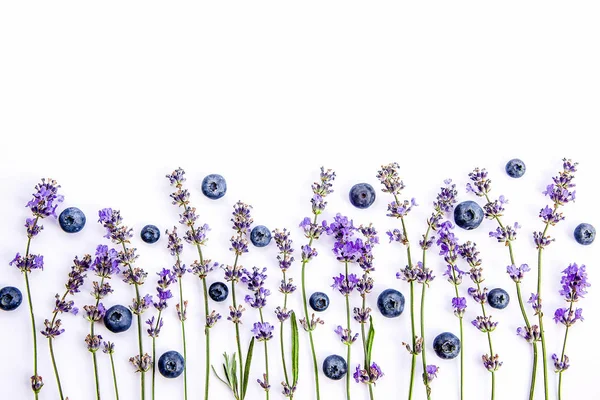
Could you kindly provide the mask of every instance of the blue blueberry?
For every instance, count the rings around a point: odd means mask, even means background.
[[[456,206],[454,210],[454,220],[457,226],[467,230],[471,230],[477,228],[481,223],[483,221],[484,215],[483,209],[476,202],[472,201],[465,201]]]
[[[119,333],[127,331],[131,327],[132,321],[132,313],[128,308],[121,305],[115,305],[108,309],[104,317],[104,324],[106,328],[110,331],[114,333]]]
[[[325,376],[333,380],[340,380],[346,375],[347,371],[347,364],[344,358],[338,355],[330,355],[324,360],[322,368]]]
[[[140,234],[142,239],[145,243],[151,244],[155,243],[159,240],[160,236],[160,230],[154,225],[147,225],[142,228],[142,229]]]
[[[184,369],[185,361],[181,354],[176,351],[168,351],[163,354],[159,359],[157,364],[160,373],[166,378],[176,378],[182,374]]]
[[[379,310],[383,316],[389,318],[393,318],[397,317],[402,314],[403,310],[404,310],[405,300],[404,296],[398,291],[394,289],[385,289],[379,296],[377,301],[377,305]]]
[[[580,244],[584,245],[588,245],[592,243],[595,239],[596,231],[594,227],[590,224],[586,223],[581,223],[575,228],[574,233],[575,240]]]
[[[258,225],[253,228],[250,235],[251,241],[255,247],[263,247],[267,246],[270,242],[272,237],[270,230],[266,227],[262,225]]]
[[[214,282],[209,288],[209,295],[213,301],[218,302],[222,302],[226,300],[228,296],[229,290],[226,284],[225,284],[221,282]]]
[[[329,300],[328,296],[324,293],[320,292],[315,292],[310,296],[309,303],[311,307],[314,311],[320,312],[324,311],[328,308],[329,304]]]
[[[211,199],[215,200],[220,198],[224,196],[227,190],[227,185],[225,180],[222,175],[214,174],[210,174],[203,179],[202,184],[202,191],[204,195]]]
[[[22,294],[20,290],[14,287],[4,287],[4,288],[0,289],[0,309],[6,311],[10,311],[14,310],[19,307],[22,302]]]
[[[84,213],[79,209],[75,207],[69,207],[62,211],[59,216],[59,224],[63,231],[70,233],[75,233],[81,231],[84,227],[86,223],[86,218]]]
[[[518,159],[512,159],[506,164],[505,168],[506,172],[510,177],[515,178],[519,178],[523,176],[525,174],[526,170],[526,166],[525,164],[522,160]]]
[[[439,335],[434,339],[433,346],[435,352],[440,358],[445,359],[452,359],[458,356],[460,352],[461,348],[461,344],[459,338],[453,334],[448,332],[444,332]]]
[[[359,183],[352,187],[349,193],[349,197],[351,204],[358,208],[363,209],[370,207],[374,202],[376,197],[376,193],[374,189],[370,184],[366,183]]]
[[[487,298],[489,305],[493,308],[499,309],[503,309],[507,307],[510,301],[510,297],[508,293],[503,289],[499,288],[495,288],[490,291]]]

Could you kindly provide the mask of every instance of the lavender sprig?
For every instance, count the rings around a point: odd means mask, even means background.
[[[169,287],[173,284],[177,282],[177,276],[171,270],[163,268],[157,275],[159,276],[156,289],[157,293],[156,301],[153,302],[153,306],[158,311],[157,318],[153,316],[145,322],[148,326],[147,333],[152,339],[152,399],[154,400],[155,396],[156,376],[156,340],[159,336],[164,323],[162,316],[162,312],[168,307],[168,300],[172,298],[172,293]]]
[[[55,307],[52,314],[52,320],[44,320],[45,329],[41,332],[48,340],[49,349],[59,393],[60,399],[64,400],[64,396],[57,363],[55,358],[53,340],[64,332],[61,319],[57,319],[59,314],[68,313],[76,315],[79,311],[72,300],[67,301],[67,296],[70,295],[72,296],[79,292],[87,275],[86,273],[89,269],[91,264],[91,256],[87,254],[80,259],[76,256],[73,261],[73,264],[69,273],[67,282],[65,285],[66,290],[62,296],[56,293],[55,300]]]
[[[491,372],[491,399],[494,400],[495,396],[495,373],[502,365],[498,355],[494,353],[492,344],[491,333],[497,327],[497,322],[492,322],[491,316],[487,316],[485,305],[487,301],[487,288],[482,288],[481,284],[484,282],[483,274],[482,261],[479,257],[479,252],[475,244],[468,241],[459,246],[458,253],[470,266],[470,271],[469,275],[472,281],[477,286],[474,288],[469,288],[469,295],[481,306],[482,316],[478,316],[472,323],[476,328],[487,335],[489,349],[490,353],[482,356],[483,365],[487,370]]]
[[[43,228],[39,220],[51,216],[56,218],[56,209],[59,203],[63,201],[63,196],[58,194],[59,185],[52,179],[41,179],[41,182],[36,185],[33,197],[26,205],[31,211],[33,218],[27,218],[25,225],[28,240],[24,257],[17,253],[15,257],[9,264],[18,268],[24,275],[31,322],[33,344],[34,362],[33,368],[35,372],[31,378],[31,387],[34,394],[34,398],[37,400],[40,392],[44,384],[42,377],[38,375],[37,331],[35,321],[29,281],[29,274],[36,269],[43,270],[44,263],[42,255],[31,254],[30,251],[31,240],[38,235]]]
[[[234,324],[238,358],[240,367],[236,369],[236,352],[229,358],[228,354],[224,352],[224,362],[223,367],[225,374],[225,379],[221,378],[217,375],[221,381],[229,387],[235,400],[243,400],[246,395],[249,374],[245,371],[250,365],[244,366],[244,356],[241,349],[240,330],[241,319],[245,309],[236,302],[236,284],[242,280],[260,289],[264,280],[260,272],[250,277],[242,275],[243,267],[238,265],[239,259],[244,253],[248,252],[248,245],[247,236],[253,221],[251,214],[251,206],[239,201],[234,206],[231,222],[236,235],[231,238],[231,251],[235,254],[234,265],[224,267],[226,281],[231,282],[232,307],[230,305],[230,315],[228,319]],[[255,338],[252,337],[246,356],[247,360],[251,360],[254,346]],[[263,293],[259,295],[256,301],[256,305],[262,304],[263,299],[266,295],[263,287]]]
[[[457,267],[458,250],[459,250],[458,239],[452,231],[455,226],[449,221],[445,221],[440,224],[438,232],[439,236],[436,242],[440,249],[440,253],[447,265],[446,270],[443,275],[447,277],[447,279],[454,287],[454,296],[452,300],[452,304],[455,316],[459,319],[461,349],[460,354],[460,391],[462,400],[464,395],[464,351],[463,328],[463,317],[467,306],[465,298],[460,296],[458,288],[462,281],[465,272],[461,270]]]
[[[198,259],[193,262],[189,271],[199,277],[202,282],[205,317],[205,387],[204,396],[205,400],[209,400],[210,374],[211,363],[210,358],[210,330],[221,317],[216,311],[209,311],[208,298],[208,291],[206,279],[207,275],[219,267],[218,263],[214,263],[209,259],[204,258],[202,248],[208,240],[207,234],[210,229],[207,224],[200,225],[196,223],[198,218],[195,208],[190,206],[190,192],[182,186],[186,179],[184,170],[179,168],[166,176],[172,186],[176,188],[175,192],[171,193],[172,204],[182,209],[179,222],[188,229],[183,237],[188,243],[196,247],[198,254]],[[176,265],[173,270],[179,275],[180,302],[177,306],[178,315],[182,325],[182,330],[184,353],[184,359],[187,360],[186,342],[184,321],[186,316],[187,302],[183,298],[183,289],[181,277],[185,272],[185,265],[181,265],[180,256],[183,249],[181,242],[175,230],[169,236],[169,242],[168,246],[172,255],[176,257]],[[184,398],[187,400],[187,369],[184,365]]]
[[[570,368],[569,359],[565,352],[569,330],[578,321],[583,321],[582,308],[574,308],[574,304],[587,295],[587,289],[590,285],[587,278],[587,274],[585,265],[578,266],[576,263],[572,263],[566,269],[562,271],[561,284],[561,290],[558,292],[569,305],[569,308],[559,308],[555,311],[554,320],[557,324],[560,323],[565,326],[565,334],[560,359],[556,353],[551,355],[555,366],[555,372],[559,374],[558,391],[558,399],[562,400],[562,378],[563,372]]]
[[[115,391],[115,396],[116,400],[119,400],[119,392],[118,388],[117,377],[114,361],[113,355],[115,351],[115,345],[113,342],[107,341],[109,342],[103,342],[103,344],[102,351],[106,354],[108,354],[110,359],[113,378],[114,389]]]
[[[90,332],[85,339],[88,350],[92,353],[92,357],[96,387],[96,399],[100,400],[100,386],[96,353],[102,342],[102,336],[95,334],[95,323],[103,319],[105,315],[106,311],[101,300],[109,294],[113,292],[110,283],[105,281],[112,278],[112,276],[120,272],[119,266],[121,262],[118,252],[114,249],[110,249],[105,245],[98,245],[96,249],[95,257],[90,269],[101,281],[93,281],[93,288],[91,294],[95,301],[94,305],[87,305],[83,307],[85,311],[83,317],[90,322]]]
[[[152,359],[143,349],[142,328],[143,330],[142,317],[142,313],[152,304],[150,295],[142,297],[140,293],[140,287],[145,281],[147,274],[142,268],[134,267],[135,262],[138,257],[135,248],[127,247],[133,235],[133,230],[124,224],[119,210],[114,210],[111,208],[106,208],[99,211],[99,222],[106,230],[105,238],[110,239],[113,243],[121,246],[121,250],[117,253],[119,262],[123,267],[122,273],[124,282],[135,287],[135,297],[130,308],[132,312],[136,315],[138,336],[138,354],[129,359],[131,364],[135,367],[135,371],[140,373],[140,391],[141,399],[145,400],[145,374],[151,367],[152,363]]]
[[[383,165],[376,176],[380,181],[383,186],[382,192],[393,194],[394,200],[388,204],[388,211],[387,216],[401,220],[402,230],[395,229],[386,233],[390,238],[390,242],[394,241],[406,246],[407,259],[408,265],[402,272],[402,274],[410,285],[411,334],[412,339],[411,366],[409,390],[408,399],[411,400],[413,392],[417,353],[414,351],[417,346],[418,337],[416,334],[414,296],[414,283],[416,279],[416,270],[412,260],[411,253],[410,242],[404,217],[417,205],[415,199],[399,201],[399,197],[405,186],[399,175],[399,165],[394,162],[387,165]]]
[[[421,298],[420,323],[420,337],[417,341],[425,342],[425,295],[430,282],[435,278],[431,270],[427,268],[426,259],[427,250],[433,245],[436,237],[430,233],[437,231],[440,227],[440,222],[444,215],[450,212],[457,201],[456,199],[457,193],[456,188],[450,178],[444,181],[445,186],[441,187],[436,199],[433,203],[433,211],[431,215],[427,220],[427,229],[419,243],[422,250],[422,262],[417,263],[416,274],[417,282],[422,285]],[[434,365],[427,365],[426,349],[423,345],[411,350],[415,351],[420,347],[422,362],[423,372],[422,376],[425,387],[428,400],[431,398],[431,388],[430,383],[437,375],[438,368]]]
[[[553,203],[553,208],[546,206],[540,211],[540,217],[545,224],[545,229],[541,232],[534,232],[534,242],[538,250],[537,289],[536,293],[539,309],[537,313],[539,325],[542,348],[544,380],[545,400],[549,398],[547,366],[548,365],[545,336],[543,323],[542,298],[542,253],[544,248],[548,246],[553,239],[546,235],[549,227],[555,225],[565,218],[559,210],[560,207],[575,200],[576,195],[574,179],[574,174],[577,170],[578,163],[574,162],[565,158],[563,161],[563,170],[558,173],[558,175],[552,178],[553,182],[547,186],[543,193],[551,199]]]
[[[281,357],[284,374],[284,380],[282,383],[283,388],[282,392],[285,397],[292,399],[295,393],[298,373],[297,367],[294,363],[294,357],[292,357],[292,381],[289,377],[285,354],[284,337],[284,322],[293,317],[292,326],[292,352],[296,346],[297,352],[297,341],[298,331],[294,311],[287,309],[288,296],[297,290],[293,282],[292,278],[287,278],[286,273],[294,261],[293,253],[294,249],[292,248],[293,242],[290,238],[290,232],[285,229],[281,231],[277,229],[273,231],[273,237],[279,252],[277,258],[279,267],[282,273],[282,278],[279,290],[284,296],[283,307],[277,307],[275,313],[280,323],[280,339]]]
[[[538,326],[530,324],[525,307],[521,291],[521,282],[524,278],[526,273],[530,271],[529,267],[526,263],[517,268],[512,243],[517,237],[517,231],[520,227],[517,221],[511,225],[505,225],[501,219],[505,211],[504,206],[508,203],[508,199],[501,195],[497,200],[491,201],[490,194],[492,186],[491,181],[488,177],[488,172],[484,169],[475,168],[469,175],[471,183],[467,184],[467,192],[471,192],[480,197],[484,197],[488,203],[484,206],[486,218],[491,219],[496,221],[498,226],[495,231],[490,232],[489,236],[496,239],[500,243],[504,243],[508,250],[510,259],[510,264],[507,268],[507,272],[509,276],[515,283],[517,298],[525,326],[517,328],[517,335],[523,337],[526,341],[532,345],[533,353],[531,378],[530,381],[529,400],[534,399],[537,370],[538,349],[537,343],[540,339]]]
[[[320,318],[315,318],[314,314],[309,318],[305,278],[306,274],[306,266],[309,261],[317,256],[317,251],[312,247],[314,240],[318,240],[325,229],[326,223],[318,224],[318,216],[322,214],[327,204],[325,198],[333,192],[333,182],[336,176],[332,170],[326,170],[321,166],[320,180],[312,185],[313,196],[311,199],[313,219],[307,217],[300,223],[300,227],[309,241],[307,245],[302,246],[301,284],[303,300],[304,318],[299,321],[304,329],[309,335],[313,364],[316,395],[317,400],[320,400],[319,375],[319,370],[317,358],[314,345],[313,332],[319,324],[324,324]],[[293,393],[296,387],[288,387],[289,392]]]

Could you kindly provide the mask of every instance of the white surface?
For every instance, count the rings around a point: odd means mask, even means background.
[[[550,231],[558,241],[546,251],[544,290],[549,353],[558,351],[564,328],[551,322],[552,309],[563,305],[557,295],[559,271],[570,262],[587,263],[593,288],[582,304],[587,321],[573,329],[567,349],[573,366],[564,376],[565,398],[599,398],[600,390],[592,379],[596,375],[599,296],[598,245],[579,247],[570,236],[573,229],[582,220],[600,226],[597,213],[599,159],[593,142],[599,130],[600,58],[596,50],[600,34],[598,2],[505,2],[501,5],[476,2],[420,2],[416,4],[335,2],[168,3],[126,2],[40,4],[5,2],[0,7],[0,106],[1,258],[5,262],[0,284],[25,287],[19,272],[7,265],[17,251],[24,251],[24,205],[39,177],[50,176],[61,182],[68,206],[78,206],[87,214],[88,224],[82,234],[66,235],[50,219],[31,249],[45,255],[46,270],[31,276],[38,329],[51,311],[54,293],[62,288],[72,258],[107,242],[95,218],[99,207],[120,208],[127,224],[135,228],[141,266],[153,273],[172,264],[163,239],[155,246],[144,245],[137,236],[142,226],[151,222],[164,230],[178,221],[165,175],[180,165],[187,170],[193,203],[212,228],[207,255],[228,264],[229,211],[238,198],[253,204],[255,223],[292,229],[296,250],[305,242],[296,225],[309,211],[310,185],[322,164],[339,173],[326,215],[349,213],[358,224],[373,221],[382,234],[397,224],[385,215],[387,199],[383,193],[366,212],[351,208],[346,195],[352,184],[364,180],[376,186],[375,172],[382,163],[399,161],[407,188],[404,195],[417,198],[421,205],[407,219],[413,243],[424,230],[428,207],[443,179],[452,176],[460,188],[460,200],[474,199],[463,191],[467,173],[476,165],[490,169],[495,195],[505,194],[511,201],[504,220],[524,225],[515,247],[518,262],[536,263],[530,233],[541,226],[536,214],[547,201],[540,193],[565,156],[579,160],[577,203],[564,208],[567,220]],[[26,304],[16,312],[0,314],[0,398],[30,399],[31,341]],[[508,310],[492,313],[502,323],[492,337],[505,365],[498,374],[498,399],[525,399],[530,365],[530,347],[513,334],[521,320],[515,300]],[[396,320],[384,320],[377,312],[374,357],[387,374],[376,387],[377,399],[405,396],[410,357],[399,343],[409,339],[409,313]],[[429,292],[427,349],[430,361],[442,367],[433,387],[434,398],[458,399],[458,362],[444,362],[434,357],[430,344],[437,332],[457,330],[457,321],[450,311],[451,286],[439,277],[444,266],[432,250],[429,259],[438,276]],[[93,399],[92,364],[83,342],[86,326],[80,317],[63,317],[67,331],[55,344],[65,389],[71,399]],[[341,269],[329,251],[329,237],[318,242],[320,256],[309,266],[309,289],[329,291],[333,302],[316,334],[318,358],[345,351],[331,330],[343,320],[343,302],[329,287],[330,277]],[[188,307],[190,398],[200,398],[204,371],[199,282],[191,276],[185,282]],[[514,295],[513,285],[505,273],[507,251],[486,235],[494,226],[488,220],[474,233],[459,232],[461,239],[475,239],[481,247],[488,287],[502,286]],[[483,334],[466,325],[466,399],[488,398],[489,376],[478,359],[486,349]],[[406,260],[404,251],[384,241],[377,249],[376,294],[390,285],[408,294],[406,285],[393,277]],[[137,399],[138,381],[126,360],[135,350],[135,329],[115,338],[122,399]],[[215,203],[201,196],[200,179],[212,172],[224,174],[230,187],[226,197]],[[243,256],[244,266],[269,266],[269,286],[274,289],[280,276],[275,264],[276,248],[272,246]],[[223,351],[233,352],[233,327],[223,319],[213,331],[212,356],[216,365]],[[173,306],[168,312],[157,352],[182,348]],[[313,385],[307,337],[302,336],[300,399],[313,399]],[[40,336],[40,372],[46,383],[40,399],[57,399],[46,343]],[[503,173],[504,162],[516,156],[526,160],[528,171],[523,179],[513,181]],[[272,398],[280,398],[278,384],[282,379],[277,341],[271,342]],[[182,381],[158,379],[158,399],[181,398]],[[103,398],[113,398],[107,357],[99,354]],[[321,377],[323,398],[343,399],[343,384]],[[116,292],[105,303],[129,302],[133,290],[115,281]],[[210,398],[229,398],[225,388],[213,378]],[[254,311],[246,312],[243,333],[246,344]],[[258,351],[251,376],[260,377],[263,362]],[[248,399],[260,399],[263,395],[252,379]],[[353,384],[354,399],[367,398],[366,388]],[[278,292],[268,300],[270,310],[282,300]],[[556,378],[550,367],[550,390],[555,398]],[[534,289],[533,273],[524,284],[526,294]],[[75,299],[80,306],[91,300],[84,292]],[[424,398],[423,389],[417,378],[415,398]],[[185,262],[193,261],[193,250],[186,246]],[[475,308],[471,301],[467,319],[474,317]],[[299,311],[299,291],[292,302]],[[299,279],[298,262],[291,271]],[[539,374],[538,397],[543,393]],[[208,279],[222,279],[219,272]]]

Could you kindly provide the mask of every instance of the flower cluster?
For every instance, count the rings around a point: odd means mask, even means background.
[[[370,366],[365,369],[361,369],[359,364],[356,368],[355,373],[352,375],[357,383],[374,384],[380,377],[384,375],[380,367],[373,361]]]
[[[40,180],[42,181],[35,186],[35,193],[33,193],[33,198],[25,206],[30,209],[36,220],[39,218],[43,219],[50,216],[57,217],[56,213],[56,209],[59,203],[63,202],[64,198],[63,196],[58,194],[58,190],[60,187],[55,180],[49,178]],[[33,234],[29,237],[35,236],[42,228],[35,228],[35,222],[29,223],[25,224],[28,230],[28,234],[30,234],[30,228]]]
[[[74,295],[79,292],[87,276],[86,272],[90,269],[91,262],[91,256],[87,254],[80,259],[75,257],[69,273],[67,282],[65,285],[65,292],[62,297],[58,294],[55,295],[55,307],[53,311],[53,315],[51,320],[46,319],[44,322],[45,328],[41,333],[47,338],[52,339],[58,336],[64,332],[64,328],[61,327],[62,323],[61,319],[57,319],[58,314],[69,313],[75,315],[79,312],[78,308],[74,306],[74,300],[67,300],[68,295]]]
[[[168,307],[167,300],[173,297],[172,293],[168,286],[177,282],[177,278],[174,272],[168,269],[163,268],[158,274],[157,288],[156,286],[157,294],[156,301],[153,301],[154,308],[158,311],[158,315],[156,318],[153,316],[145,322],[148,326],[147,332],[150,337],[155,338],[159,336],[163,323],[161,312]]]
[[[466,273],[458,268],[456,264],[459,253],[459,248],[458,239],[452,231],[454,229],[454,225],[449,221],[445,221],[439,225],[439,236],[436,242],[440,249],[439,253],[447,264],[446,269],[443,275],[446,276],[448,281],[455,286],[459,286],[462,282],[462,278]],[[455,316],[462,318],[466,309],[466,298],[456,296],[452,300],[452,304]]]

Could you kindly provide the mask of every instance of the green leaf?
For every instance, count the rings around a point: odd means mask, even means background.
[[[292,379],[293,383],[292,386],[296,386],[298,381],[299,369],[299,331],[296,316],[294,312],[292,312],[291,317],[291,327],[292,349]]]
[[[233,393],[236,398],[238,397],[238,385],[237,368],[236,357],[236,353],[234,353],[232,357],[232,361],[230,365],[231,383],[231,388]]]
[[[367,366],[366,364],[365,368],[368,368],[371,363],[371,358],[373,342],[374,342],[375,332],[372,318],[371,316],[369,321],[370,325],[367,341],[367,347],[366,360]]]
[[[244,399],[246,394],[249,378],[250,369],[252,360],[255,338],[253,337],[249,345],[247,356],[244,369],[244,374],[242,382],[242,388],[241,399]]]
[[[211,366],[212,369],[214,373],[217,378],[218,379],[227,386],[230,387],[230,384],[220,377],[214,367],[215,366]],[[223,366],[225,370],[225,365],[223,365]]]

